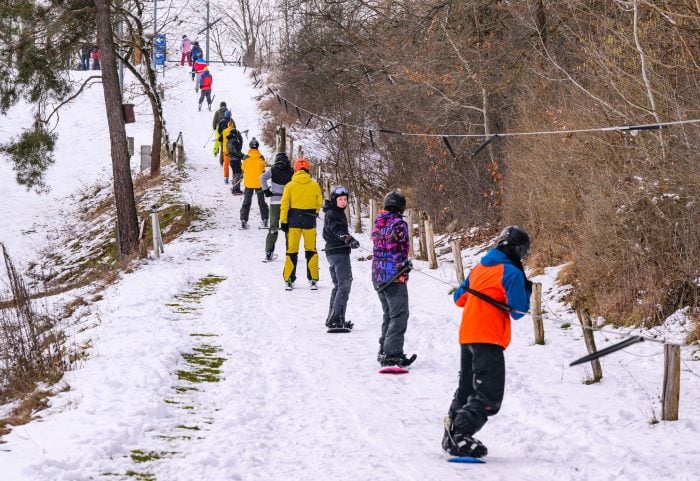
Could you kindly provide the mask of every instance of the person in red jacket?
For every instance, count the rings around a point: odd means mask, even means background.
[[[522,263],[529,251],[530,239],[526,231],[517,226],[509,226],[502,231],[496,241],[496,247],[488,251],[454,293],[454,301],[457,306],[464,307],[459,335],[461,350],[461,366],[458,385],[445,422],[445,431],[442,442],[443,449],[454,456],[484,457],[489,450],[472,435],[484,426],[488,417],[496,414],[500,409],[504,394],[505,378],[504,351],[510,342],[511,336],[510,318],[519,319],[528,311],[532,284],[525,275]],[[509,312],[504,306],[509,306]]]
[[[199,86],[201,90],[199,101],[199,110],[201,111],[203,101],[206,96],[208,106],[208,110],[211,111],[212,98],[211,97],[211,88],[213,79],[209,71],[207,66],[205,66],[201,74]]]

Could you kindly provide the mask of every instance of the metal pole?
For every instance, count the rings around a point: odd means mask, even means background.
[[[207,65],[209,62],[209,50],[210,28],[210,4],[209,0],[207,0],[206,9],[206,60],[205,58]]]

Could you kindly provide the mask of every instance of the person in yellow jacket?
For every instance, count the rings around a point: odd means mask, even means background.
[[[261,216],[263,227],[268,228],[269,209],[265,200],[261,182],[261,177],[267,167],[265,160],[263,156],[258,149],[260,144],[254,136],[249,143],[249,150],[243,159],[242,164],[244,191],[244,198],[240,212],[241,226],[244,229],[248,227],[249,214],[252,201],[253,194],[256,194]]]
[[[319,277],[318,257],[316,249],[316,219],[323,203],[322,193],[319,185],[309,174],[309,161],[303,158],[298,158],[294,163],[295,172],[290,182],[286,184],[282,195],[280,211],[280,218],[281,230],[286,233],[287,241],[287,249],[283,275],[287,290],[291,290],[296,279],[296,268],[300,241],[303,236],[305,253],[307,264],[307,276],[312,290],[316,290]]]

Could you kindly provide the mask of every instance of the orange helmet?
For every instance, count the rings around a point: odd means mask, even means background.
[[[308,173],[310,170],[310,164],[308,160],[304,158],[298,158],[294,163],[294,170],[297,171],[301,169],[305,169]]]

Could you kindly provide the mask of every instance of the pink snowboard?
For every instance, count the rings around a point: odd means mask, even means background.
[[[404,374],[409,373],[409,370],[405,368],[398,366],[388,366],[381,368],[378,372],[381,374]]]

